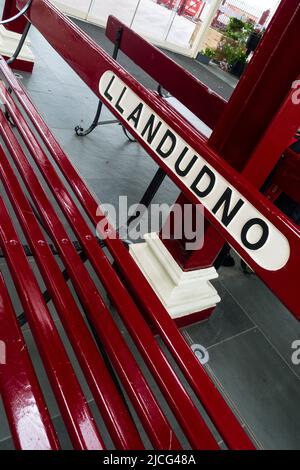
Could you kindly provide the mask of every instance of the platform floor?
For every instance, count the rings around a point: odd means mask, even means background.
[[[235,268],[221,268],[219,280],[215,284],[222,298],[222,302],[208,321],[186,329],[184,333],[191,344],[200,344],[208,348],[210,359],[205,367],[241,420],[255,438],[258,447],[264,449],[300,449],[300,366],[292,365],[292,342],[300,338],[300,325],[255,275],[245,276],[240,270],[238,262]],[[128,143],[118,125],[100,127],[90,136],[84,139],[76,137],[73,130],[76,124],[88,125],[97,106],[97,99],[33,28],[31,32],[32,48],[36,56],[36,64],[32,77],[24,74],[24,82],[32,98],[75,165],[102,202],[116,204],[120,195],[128,195],[130,204],[137,202],[154,174],[156,165],[137,144]],[[25,327],[25,337],[39,371],[39,377],[47,398],[47,402],[64,448],[70,447],[64,427],[29,330]],[[230,96],[232,88],[195,61],[169,53],[173,58],[226,98]],[[154,201],[173,203],[179,192],[170,180],[166,180]],[[13,447],[2,406],[0,401],[0,449],[8,449]],[[83,28],[100,44],[111,52],[112,46],[105,38],[102,29],[82,23]],[[120,62],[148,87],[155,87],[154,83],[122,55]],[[82,378],[83,385],[93,410],[95,407],[90,392]],[[4,261],[0,259],[0,268],[8,275]],[[129,336],[114,312],[124,335]],[[60,332],[64,336],[58,317],[57,324]],[[112,445],[106,436],[107,446]],[[182,443],[188,448],[183,437]],[[162,401],[168,415],[169,411]]]

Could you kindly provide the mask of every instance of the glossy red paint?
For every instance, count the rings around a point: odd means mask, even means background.
[[[3,20],[8,19],[20,12],[19,11],[16,6],[16,0],[6,0],[3,8],[2,17]],[[12,64],[11,67],[16,70],[32,73],[34,67],[34,63],[35,62],[17,58]],[[22,34],[27,23],[26,17],[22,16],[18,20],[5,24],[5,28],[10,31],[17,33]],[[7,60],[11,57],[5,56],[3,57]]]
[[[285,304],[297,318],[300,318],[300,308],[297,292],[297,275],[298,269],[297,258],[299,254],[299,229],[286,217],[271,204],[244,178],[224,161],[221,157],[199,138],[199,133],[186,121],[175,112],[171,111],[160,98],[144,88],[113,60],[94,42],[76,27],[72,22],[68,20],[46,0],[34,0],[28,15],[30,19],[56,50],[72,67],[94,92],[99,96],[99,80],[105,71],[112,71],[149,106],[159,116],[217,171],[230,183],[289,240],[291,251],[290,259],[284,268],[275,272],[265,270],[256,264],[248,254],[211,214],[206,211],[207,218],[242,257]],[[152,157],[164,168],[166,172],[191,201],[198,203],[198,199],[156,155],[131,128],[129,130]],[[128,127],[128,123],[123,120],[110,104],[106,103],[108,108]],[[23,6],[24,2],[18,2]],[[67,46],[72,43],[72,47]]]
[[[243,171],[243,175],[253,183],[258,188],[262,187],[266,180],[273,170],[292,141],[294,136],[299,128],[300,118],[300,104],[296,98],[295,89],[291,88],[289,93],[281,108],[275,116],[251,156]],[[300,84],[300,76],[298,80]]]
[[[296,202],[300,205],[300,190],[299,192],[300,184],[300,155],[295,153],[291,150],[288,149],[285,153],[283,158],[278,165],[274,174],[272,178],[273,185],[286,194]]]
[[[25,72],[32,73],[34,66],[34,62],[24,60],[20,59],[16,59],[18,60],[14,61],[11,67],[15,70],[17,70]],[[7,56],[3,56],[5,60],[8,60],[10,58]]]
[[[59,193],[57,200],[86,251],[96,271],[111,297],[116,299],[115,304],[122,312],[122,316],[126,324],[129,323],[131,332],[135,330],[140,322],[143,326],[143,331],[137,336],[139,344],[144,347],[142,351],[157,380],[162,383],[168,399],[172,405],[182,408],[175,412],[195,447],[204,448],[217,448],[217,445],[189,397],[185,392],[156,344],[155,339],[146,326],[132,301],[116,275],[112,267],[100,248],[93,234],[85,223],[75,204],[71,200],[52,167],[50,170],[49,161],[43,156],[44,164],[41,160],[42,151],[35,145],[35,151],[31,153],[40,157],[39,165],[55,196]],[[93,322],[109,352],[112,348],[118,352],[118,357],[115,361],[115,366],[120,372],[129,395],[137,405],[137,410],[141,418],[153,439],[155,446],[163,449],[170,446],[174,449],[179,445],[176,437],[161,419],[161,413],[153,401],[147,387],[140,376],[139,368],[128,353],[120,340],[120,333],[109,316],[102,311],[102,322],[98,321],[99,304],[96,303],[97,310],[92,314]],[[29,164],[22,158],[15,162],[21,170],[23,177],[29,188],[35,188],[32,197],[46,210],[40,214],[47,225],[45,214],[56,222],[56,234],[54,240],[58,238],[57,232],[58,221],[54,211],[44,199],[38,198],[41,188],[37,191],[38,184]],[[79,285],[81,279],[85,278],[85,285],[88,285],[89,275],[82,265],[81,270],[77,262],[76,266],[77,280],[73,278],[75,272],[69,269],[80,296],[82,290]],[[10,102],[8,108],[16,120],[21,123],[18,129],[25,128],[30,132]],[[83,302],[88,306],[87,297],[90,304],[93,298],[97,298],[95,285],[86,295],[81,297]],[[10,150],[13,154],[18,142],[10,135]],[[66,246],[60,248],[62,258],[68,267],[66,257]],[[190,415],[194,415],[194,423],[188,422],[186,418]],[[68,239],[67,234],[63,232],[59,235],[59,239]],[[175,393],[176,399],[175,404],[170,392]],[[10,99],[6,92],[3,96],[0,89],[1,96]],[[7,136],[3,132],[3,136],[8,146]],[[195,432],[195,422],[199,424]],[[127,318],[130,310],[130,323]],[[27,178],[24,171],[27,167]],[[152,347],[148,353],[150,343]],[[138,389],[141,396],[137,396]],[[140,401],[143,406],[138,407]],[[27,179],[30,172],[31,178]],[[110,341],[114,346],[109,346]],[[156,435],[161,436],[159,440]],[[53,228],[49,231],[53,233]]]
[[[4,6],[3,8],[2,19],[7,19],[15,15],[19,12],[16,5],[16,0],[5,0]],[[22,17],[17,20],[11,23],[6,24],[5,27],[9,30],[17,33],[22,34],[22,33],[27,22],[25,17]]]
[[[89,384],[114,443],[118,449],[142,448],[143,446],[136,428],[115,386],[91,335],[73,298],[40,228],[33,212],[10,165],[6,156],[2,152],[0,164],[1,179],[29,242],[32,251],[35,255],[37,263],[41,272],[48,290],[59,314],[60,318]],[[4,115],[0,112],[0,133],[4,136],[4,140],[14,160],[20,164],[25,157],[22,153],[20,145],[11,130]],[[78,265],[78,255],[72,261]]]
[[[176,98],[211,128],[214,128],[225,109],[226,101],[221,97],[210,89],[158,49],[145,40],[124,24],[114,17],[110,16],[107,23],[106,30],[106,36],[114,43],[118,32],[122,28],[122,34],[120,44],[120,50],[125,54],[154,79],[159,84]]]
[[[299,32],[300,24],[300,4],[298,0],[282,0],[269,26],[246,71],[235,90],[221,119],[218,123],[209,142],[210,146],[214,149],[230,164],[237,170],[242,171],[268,128],[274,117],[278,113],[290,91],[293,83],[300,74],[300,66],[298,58],[300,54]],[[260,163],[260,171],[263,171],[264,161],[268,161],[269,152]]]
[[[63,226],[46,196],[26,157],[19,153],[17,159],[13,149],[17,147],[17,141],[10,135],[3,133],[3,137],[10,150],[27,187],[37,205],[38,210],[43,221],[53,238],[60,253],[61,258],[67,268],[76,290],[116,369],[130,398],[135,406],[136,411],[145,427],[154,446],[159,449],[170,448],[180,448],[178,441],[163,414],[139,368],[122,335],[112,318],[88,272],[75,250]],[[18,123],[18,128],[22,136],[26,135],[24,141],[30,150],[62,209],[72,226],[78,233],[78,238],[87,253],[92,253],[98,263],[103,264],[100,259],[106,259],[96,240],[95,236],[85,223],[83,218],[62,184],[39,145],[30,132],[29,128],[14,107],[12,103],[5,100],[8,108]],[[119,430],[118,447],[136,449],[141,448],[142,444],[135,430],[126,422],[126,428]],[[114,415],[110,417],[110,428],[115,419],[121,419],[126,410],[121,408],[119,418]],[[106,377],[101,377],[101,373],[93,383],[98,387]],[[72,332],[73,340],[78,342],[80,330]],[[88,367],[96,371],[95,357]],[[111,407],[105,406],[106,413],[112,414]],[[108,402],[113,406],[113,395]],[[10,99],[7,92],[6,99]],[[82,347],[80,341],[78,347]],[[77,354],[81,354],[78,348]],[[1,89],[0,94],[4,97]],[[89,353],[87,348],[85,354]],[[86,280],[83,284],[82,279]]]
[[[139,270],[120,240],[108,239],[107,243],[112,254],[118,262],[133,291],[138,295],[140,301],[160,333],[215,424],[228,446],[235,449],[252,449],[253,445],[241,427],[226,403],[194,355],[164,308]],[[138,312],[127,291],[116,276],[111,274],[112,268],[104,256],[97,256],[98,248],[95,244],[85,248],[92,261],[94,255],[90,251],[91,246],[96,254],[93,268],[98,269],[98,275],[113,298],[121,316],[146,362],[155,377],[180,424],[183,428],[194,448],[215,448],[216,444],[212,439],[202,419],[184,390],[162,352],[146,323]],[[0,61],[0,65],[6,79],[14,90],[17,98],[21,103],[54,159],[74,191],[95,226],[99,222],[96,213],[99,204],[94,198],[85,184],[81,179],[31,102],[23,88],[8,68],[4,61]],[[50,164],[45,161],[44,171],[49,171]],[[36,153],[41,159],[41,152],[36,148]],[[65,194],[62,189],[55,194]],[[55,184],[60,184],[55,176]],[[10,106],[10,112],[14,111]],[[77,230],[77,234],[82,238]]]
[[[296,288],[293,284],[286,295],[278,284],[297,273],[296,259],[299,254],[299,231],[291,224],[249,184],[227,165],[212,151],[195,130],[175,112],[165,105],[161,99],[141,86],[48,2],[40,0],[34,0],[29,16],[49,41],[87,83],[97,95],[100,75],[107,70],[112,70],[181,135],[270,220],[288,237],[295,260],[289,262],[283,273],[272,276],[261,270],[260,274],[288,303],[290,297],[295,314],[300,314],[295,307]],[[215,448],[216,444],[200,416],[193,412],[194,408],[146,324],[126,290],[105,257],[79,211],[26,122],[5,90],[1,86],[1,95],[19,131],[61,208],[82,245],[99,277],[113,298],[126,325],[193,446],[201,448]],[[121,339],[115,342],[116,330],[109,314],[103,307],[102,301],[81,262],[74,268],[75,253],[53,207],[50,203],[23,152],[14,155],[13,148],[17,145],[10,134],[12,156],[17,157],[17,166],[47,228],[51,235],[70,274],[78,294],[89,313],[105,346],[135,405],[141,414],[153,439],[159,439],[153,427],[152,414],[164,424],[164,418],[160,413],[144,382],[135,362],[124,347],[121,354],[116,349],[122,343]],[[134,295],[161,336],[228,446],[234,449],[252,449],[253,445],[211,380],[192,352],[175,325],[119,239],[115,238],[113,228],[108,226],[111,236],[106,240],[108,248],[118,264]],[[79,176],[30,101],[23,89],[1,59],[0,67],[54,159],[94,225],[100,221],[97,215],[98,203]],[[12,270],[20,268],[19,253],[13,258],[11,251],[5,250]],[[5,229],[10,228],[6,213],[2,210]],[[233,241],[210,216],[212,223],[216,224],[223,236]],[[177,184],[184,190],[183,184],[169,172]],[[187,196],[195,202],[194,197],[185,189]],[[176,446],[176,438],[172,435],[172,445]],[[142,405],[149,405],[143,415]],[[163,432],[168,430],[167,425],[163,424]],[[30,282],[28,294],[34,285]],[[197,425],[191,420],[191,416],[195,417]],[[16,285],[19,278],[15,272]],[[7,130],[2,136],[7,139]],[[133,385],[128,383],[133,378]]]
[[[261,140],[268,131],[271,122],[276,114],[280,114],[280,110],[286,97],[290,92],[292,84],[300,72],[299,62],[300,44],[298,38],[300,23],[300,6],[298,0],[282,0],[280,5],[244,75],[239,82],[221,118],[215,127],[208,144],[224,159],[239,171],[243,171],[244,167],[249,163],[246,178],[255,184],[259,178],[261,186],[255,186],[259,189],[274,167],[274,162],[279,157],[278,153],[272,153],[273,147],[269,143],[265,146],[263,155],[258,156],[256,149],[261,148]],[[206,242],[203,249],[189,253],[185,252],[181,243],[177,241],[167,243],[167,247],[183,269],[188,271],[209,266],[213,264],[223,246],[223,239],[213,226],[206,224],[205,231],[205,238]],[[281,137],[283,129],[271,137],[273,143],[275,139],[281,148],[284,141]],[[255,152],[257,157],[253,159]]]
[[[16,450],[59,450],[59,444],[36,376],[27,349],[24,339],[19,326],[16,320],[16,316],[6,287],[2,273],[0,273],[0,322],[1,340],[5,345],[5,357],[6,362],[0,363],[0,391],[10,427]],[[32,425],[35,429],[35,433],[29,433],[28,430]]]
[[[90,449],[99,450],[104,449],[104,444],[96,427],[85,398],[60,338],[58,332],[43,298],[40,289],[28,262],[17,234],[13,226],[8,212],[1,197],[0,202],[0,215],[1,219],[0,232],[0,244],[5,255],[13,279],[37,345],[51,384],[74,448],[79,449]],[[4,152],[0,146],[1,159]]]

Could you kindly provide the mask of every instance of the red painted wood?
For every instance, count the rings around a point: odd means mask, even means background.
[[[104,448],[104,444],[96,427],[82,391],[51,316],[40,291],[39,287],[28,262],[19,239],[10,219],[9,214],[2,199],[0,199],[0,215],[1,219],[0,232],[0,244],[5,256],[19,296],[23,306],[29,324],[37,345],[51,384],[74,448],[79,449],[89,449],[100,450]],[[4,150],[0,148],[0,156]]]
[[[16,59],[11,66],[12,69],[30,73],[32,73],[34,66],[34,62],[29,61],[20,59]],[[9,57],[4,55],[5,56],[3,56],[5,60],[9,59]]]
[[[218,120],[224,111],[226,104],[225,100],[206,86],[191,74],[154,46],[148,42],[114,17],[110,16],[107,23],[106,32],[107,37],[113,42],[115,42],[118,30],[122,28],[122,37],[120,45],[120,49],[132,60],[164,88],[195,114],[200,119],[207,124],[210,128],[214,128]]]
[[[3,8],[2,19],[7,19],[17,14],[19,11],[16,6],[16,0],[5,0],[4,6]],[[14,32],[22,34],[22,33],[27,22],[25,17],[22,17],[17,20],[12,22],[5,25],[6,29],[7,29]]]
[[[299,127],[300,119],[300,106],[298,102],[293,99],[296,91],[292,88],[282,106],[273,119],[262,138],[255,149],[243,171],[243,175],[251,181],[258,188],[262,187],[267,178],[275,167],[283,154],[290,145]]]
[[[192,325],[193,324],[206,320],[210,317],[214,310],[215,309],[211,308],[200,312],[195,313],[175,319],[175,322],[178,328],[184,328]]]
[[[17,450],[59,450],[59,444],[37,378],[32,365],[22,333],[16,319],[16,315],[13,308],[4,280],[2,273],[0,273],[0,324],[1,340],[5,345],[5,349],[6,363],[0,363],[0,390],[2,398],[15,446]],[[31,426],[34,432],[28,432]]]
[[[300,23],[300,4],[298,0],[282,0],[258,48],[245,73],[234,92],[230,101],[210,140],[210,145],[221,154],[223,158],[238,170],[242,170],[269,126],[273,118],[279,110],[290,91],[293,82],[300,74],[300,66],[298,58],[300,53],[299,31]]]
[[[196,409],[187,395],[156,344],[154,337],[147,329],[132,301],[116,275],[112,267],[104,255],[95,239],[93,234],[84,223],[81,215],[57,177],[54,170],[50,168],[48,160],[41,162],[41,150],[36,146],[32,154],[40,156],[40,161],[37,162],[50,186],[55,188],[54,195],[59,194],[58,202],[63,210],[91,261],[95,270],[117,306],[122,312],[125,323],[130,320],[130,332],[135,332],[139,324],[143,324],[143,330],[138,336],[139,345],[143,348],[141,352],[145,355],[150,367],[159,383],[161,383],[166,394],[173,407],[175,403],[179,410],[175,412],[195,447],[204,448],[217,448],[216,443]],[[110,317],[102,313],[102,318],[101,328],[98,319],[99,306],[93,314],[95,326],[108,350],[111,351],[110,341],[118,342],[114,347],[118,354],[118,361],[115,366],[120,370],[129,394],[135,401],[140,400],[144,405],[136,410],[141,413],[141,420],[145,419],[143,413],[149,413],[148,417],[156,433],[162,433],[165,438],[163,443],[154,442],[162,448],[170,446],[174,449],[178,444],[176,438],[163,424],[159,425],[160,413],[155,405],[150,408],[151,398],[147,389],[139,377],[139,369],[122,344],[120,332],[113,324]],[[41,215],[46,225],[49,215],[52,221],[58,219],[54,212],[44,200],[38,199],[38,205],[44,207],[47,218],[42,211]],[[89,278],[88,273],[76,266],[77,277],[74,282],[80,295],[83,290],[79,286],[83,277],[86,286]],[[28,164],[24,161],[18,163],[18,167],[23,169],[27,167],[27,173],[31,173],[31,180],[27,183],[29,188],[35,187],[33,198],[37,198],[37,182],[34,178]],[[19,129],[28,128],[23,121],[19,127],[20,116],[16,116],[15,109],[8,103],[8,108],[18,123]],[[95,286],[88,291],[89,304],[95,296]],[[68,267],[65,253],[67,247],[62,247],[61,252],[61,257]],[[59,239],[63,238],[67,239],[66,233],[61,233]],[[193,423],[187,418],[192,415],[195,417]],[[74,271],[70,268],[69,272],[72,278]],[[64,210],[67,201],[68,211]],[[85,226],[83,231],[77,228]],[[138,390],[141,396],[137,396],[136,390]],[[194,423],[198,423],[197,432]],[[153,346],[148,353],[149,345]],[[127,321],[129,310],[131,315]],[[50,232],[53,233],[53,229],[49,227]],[[18,145],[14,140],[13,146]],[[109,325],[109,329],[102,330]],[[4,94],[9,100],[9,95]],[[87,298],[82,296],[83,301]],[[172,397],[174,393],[176,400]],[[122,365],[120,369],[119,361]],[[129,383],[131,388],[127,388]],[[60,222],[56,221],[56,225]]]
[[[29,242],[32,251],[35,255],[37,263],[41,272],[48,290],[60,316],[60,318],[82,368],[85,373],[88,383],[115,445],[121,449],[143,448],[143,446],[136,428],[115,386],[91,335],[73,298],[40,228],[35,216],[5,155],[3,153],[0,164],[1,179]],[[0,131],[14,160],[19,163],[22,159],[22,150],[17,140],[11,130],[4,115],[0,112]],[[78,262],[77,256],[73,261]]]
[[[231,411],[191,351],[189,347],[125,248],[120,240],[108,239],[107,243],[112,254],[117,261],[132,289],[139,297],[143,307],[168,346],[188,380],[201,400],[219,431],[230,448],[252,449],[253,446]],[[191,408],[183,390],[179,385],[173,372],[157,344],[149,328],[137,312],[125,289],[120,284],[116,277],[109,277],[111,266],[102,258],[98,258],[101,279],[114,298],[122,318],[169,402],[175,415],[191,441],[195,445],[197,436],[200,440],[196,447],[202,448],[208,445],[209,441],[197,412]],[[76,171],[35,108],[32,104],[25,91],[10,71],[4,61],[0,61],[1,68],[10,85],[14,88],[15,93],[43,140],[48,149],[77,196],[95,226],[99,220],[96,214],[98,203]],[[189,416],[194,416],[192,421]]]
[[[140,369],[117,326],[113,320],[88,272],[76,252],[63,226],[46,196],[37,178],[24,155],[19,154],[16,163],[27,187],[37,205],[38,211],[54,240],[79,296],[91,319],[116,369],[131,400],[155,447],[162,449],[171,447],[175,449],[180,447],[176,436],[171,429]],[[26,135],[25,142],[32,154],[40,168],[55,196],[59,195],[58,200],[64,213],[69,219],[72,228],[78,227],[80,232],[78,238],[87,253],[91,251],[97,253],[96,262],[100,262],[104,255],[97,242],[94,235],[89,229],[77,208],[61,183],[54,169],[30,132],[29,128],[14,107],[12,102],[8,103],[9,95],[6,93],[5,102],[22,135]],[[141,448],[142,445],[134,431],[129,429],[127,435],[122,434],[122,440],[131,440],[130,449]],[[18,145],[14,139],[10,149],[13,154],[13,146]],[[8,146],[6,135],[2,134]],[[1,89],[0,94],[4,98]]]
[[[67,19],[46,0],[34,0],[28,15],[34,24],[42,33],[57,51],[99,97],[99,79],[105,71],[111,70],[148,105],[176,132],[217,171],[230,183],[262,214],[280,230],[289,240],[292,254],[286,266],[278,271],[267,271],[256,264],[253,260],[210,213],[206,212],[206,217],[217,229],[221,234],[285,304],[297,318],[300,318],[300,308],[297,292],[297,276],[298,268],[296,260],[299,249],[299,232],[283,214],[266,201],[257,191],[216,153],[200,139],[195,129],[184,121],[179,119],[177,114],[172,114],[169,108],[165,106],[164,101],[155,96],[139,84],[89,38]],[[191,201],[198,203],[198,199],[157,156],[130,127],[131,132],[146,150],[162,167],[183,191]],[[115,114],[117,113],[110,104],[106,103],[108,108]],[[128,127],[128,123],[117,114],[118,118]],[[72,43],[72,48],[66,46]]]
[[[276,171],[272,177],[273,185],[277,187],[291,198],[300,205],[300,156],[290,150],[285,152],[284,158],[280,162],[277,167]]]
[[[209,145],[237,170],[241,172],[248,163],[246,178],[254,184],[259,183],[256,187],[260,188],[270,173],[278,159],[278,153],[272,154],[269,138],[263,154],[255,152],[261,146],[260,142],[270,125],[275,115],[279,113],[284,101],[289,93],[293,82],[300,73],[300,68],[299,64],[300,44],[298,37],[300,25],[300,5],[298,0],[282,0],[278,9],[246,72],[241,79],[222,115],[217,124],[209,141]],[[223,241],[218,232],[210,224],[206,224],[205,235],[205,244],[202,250],[184,254],[182,243],[175,241],[166,245],[168,249],[183,269],[188,271],[211,266],[214,262],[223,246]],[[281,128],[279,133],[276,129],[276,138],[280,148],[285,144]]]
[[[2,19],[8,19],[17,14],[19,10],[16,5],[16,0],[5,0],[2,15]],[[18,20],[5,24],[5,28],[10,31],[22,34],[27,23],[25,16],[21,16]],[[34,66],[34,62],[21,59],[16,59],[11,66],[15,70],[23,71],[25,72],[32,73]],[[5,56],[4,57],[6,60],[10,57]]]

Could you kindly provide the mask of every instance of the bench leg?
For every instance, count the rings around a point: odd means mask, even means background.
[[[77,136],[83,137],[88,135],[93,132],[93,130],[97,127],[102,125],[115,124],[120,124],[120,122],[116,119],[109,120],[105,121],[100,121],[101,111],[102,113],[103,104],[100,100],[98,106],[98,107],[93,121],[89,128],[85,130],[79,125],[76,126],[74,130],[75,130]]]
[[[28,21],[21,36],[19,43],[15,51],[12,56],[8,59],[6,60],[7,64],[11,66],[18,58],[26,40],[31,26],[31,23]]]
[[[140,201],[139,205],[142,205],[148,208],[154,197],[161,186],[166,176],[166,174],[162,168],[159,168],[156,173],[149,185]],[[129,226],[138,216],[133,215],[129,218],[127,222],[127,226]]]
[[[85,130],[78,124],[75,128],[75,132],[77,136],[83,137],[88,135],[93,132],[95,128],[102,125],[113,124],[121,123],[116,119],[104,121],[100,122],[101,112],[102,114],[103,103],[99,100],[97,111],[93,121],[89,128]],[[116,61],[118,54],[122,37],[122,27],[117,32],[116,37],[113,54],[112,53],[112,58]],[[123,127],[124,132],[129,140],[132,141],[126,133]]]
[[[166,176],[166,175],[163,169],[159,168],[153,178],[143,196],[140,201],[140,204],[149,207],[154,197],[161,186]],[[80,244],[76,241],[73,242],[76,251],[78,252],[83,263],[87,262],[87,256],[82,250]],[[21,327],[27,323],[26,314],[23,312],[18,316],[18,320]],[[47,304],[51,301],[51,296],[47,290],[42,294]],[[31,205],[32,209],[43,228],[47,232],[34,206]],[[33,256],[30,248],[26,245],[23,246],[26,256]],[[64,278],[66,282],[70,279],[67,270],[63,270],[62,273]],[[133,223],[137,216],[131,216],[127,222],[127,226]],[[50,249],[54,255],[58,256],[59,254],[53,245],[50,245]],[[99,239],[99,243],[102,248],[106,247],[105,246],[105,242]],[[4,255],[0,249],[0,258],[4,258]],[[124,241],[125,245],[129,242]],[[121,229],[119,227],[118,231]]]
[[[30,48],[30,42],[26,40],[31,23],[26,20],[25,16],[21,16],[17,21],[13,21],[0,26],[0,36],[3,49],[2,54],[9,64],[18,69],[31,73],[34,65],[34,57]],[[16,7],[14,0],[6,0],[3,12],[2,20],[7,20],[20,12]]]

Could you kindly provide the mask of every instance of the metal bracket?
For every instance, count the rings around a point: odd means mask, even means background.
[[[8,24],[14,21],[15,21],[25,14],[27,12],[31,5],[33,0],[28,0],[28,3],[15,15],[7,19],[2,20],[0,21],[0,25]]]
[[[93,132],[95,128],[102,125],[115,124],[121,124],[117,119],[112,120],[100,121],[101,114],[102,112],[103,104],[100,99],[99,101],[96,113],[92,123],[88,129],[84,130],[81,125],[77,125],[74,130],[77,136],[82,137],[86,136]],[[123,29],[119,28],[116,34],[116,37],[114,49],[112,56],[113,59],[116,60],[119,52]],[[127,135],[124,129],[124,132],[129,140],[131,140]]]
[[[18,45],[13,55],[6,61],[8,65],[10,65],[16,61],[20,53],[25,42],[31,26],[31,23],[28,21],[25,27],[21,37]]]

